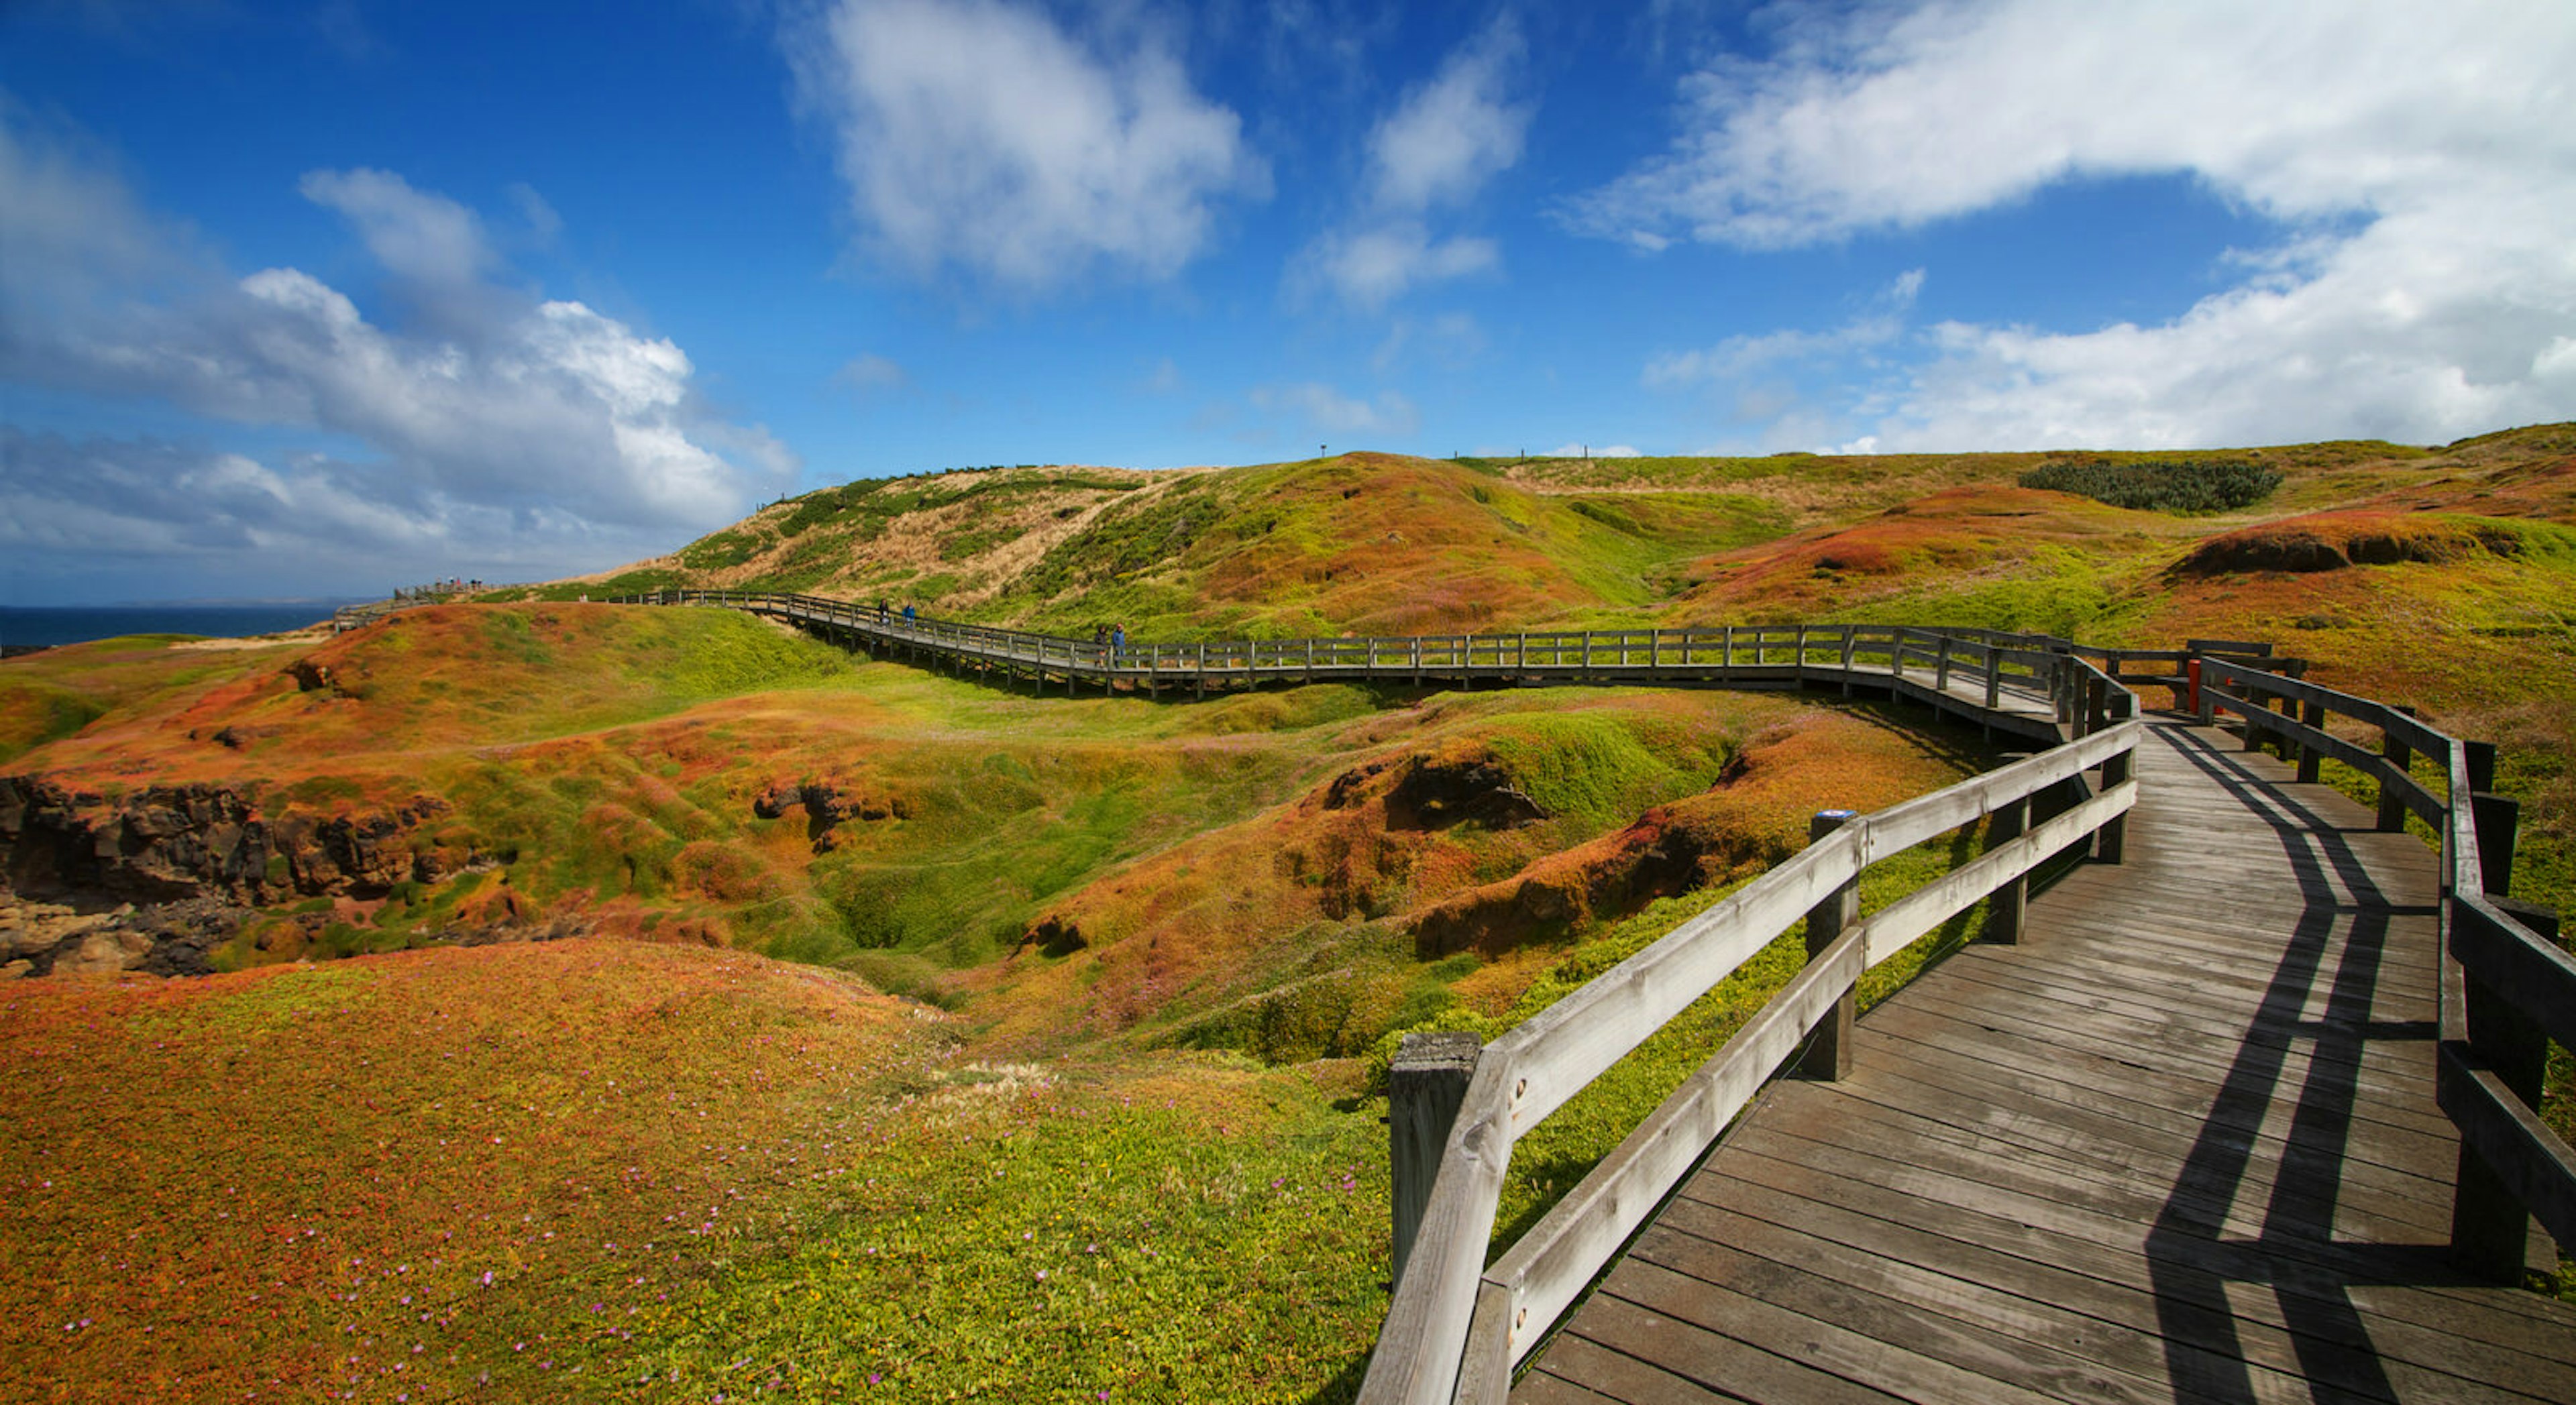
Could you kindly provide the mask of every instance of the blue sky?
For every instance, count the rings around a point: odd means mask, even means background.
[[[2368,436],[2425,444],[2576,412],[2576,10],[2558,0],[2110,5],[2061,0],[1386,6],[1330,0],[1174,5],[1148,0],[679,0],[611,8],[382,0],[10,0],[0,14],[0,592],[7,604],[366,593],[439,575],[543,579],[663,552],[778,494],[864,477],[987,463],[1246,464],[1361,446],[1425,454],[2209,446]]]

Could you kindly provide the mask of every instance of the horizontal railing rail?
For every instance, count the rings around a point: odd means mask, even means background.
[[[2576,1048],[2576,961],[2557,941],[2557,915],[2510,899],[2511,871],[2519,818],[2516,802],[2493,791],[2495,752],[2491,745],[2454,738],[2400,708],[2239,663],[2207,659],[2200,700],[2205,720],[2225,712],[2241,719],[2248,749],[2271,740],[2296,759],[2301,780],[2317,780],[2328,758],[2349,767],[2374,785],[2380,830],[2401,830],[2410,816],[2428,824],[2441,845],[2440,1040],[2435,1097],[2462,1137],[2451,1235],[2454,1251],[2468,1266],[2497,1281],[2518,1282],[2524,1269],[2529,1223],[2534,1216],[2561,1245],[2576,1244],[2576,1153],[2538,1117],[2550,1040]],[[2333,717],[2376,732],[2376,748],[2328,730]],[[2414,774],[2414,759],[2424,757],[2441,780],[2438,792]]]
[[[1157,690],[1166,685],[1200,687],[1357,676],[1425,682],[1502,675],[1536,681],[1647,681],[1676,677],[1805,682],[1910,679],[1938,693],[1955,683],[1981,685],[1986,709],[1997,709],[2008,699],[2065,709],[2083,702],[2065,695],[2067,641],[1989,631],[1858,624],[1790,624],[1408,636],[1359,636],[1246,640],[1102,642],[916,616],[827,597],[781,592],[669,589],[607,602],[722,606],[765,614],[802,626],[1048,678]]]

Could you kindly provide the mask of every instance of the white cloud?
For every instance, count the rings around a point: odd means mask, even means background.
[[[532,240],[538,247],[552,246],[563,228],[562,217],[534,187],[523,182],[513,182],[505,190],[518,208]]]
[[[1500,264],[1499,249],[1491,239],[1460,236],[1435,241],[1420,222],[1407,220],[1326,235],[1306,251],[1307,277],[1320,278],[1351,303],[1372,309],[1380,307],[1412,285],[1495,271]]]
[[[494,561],[542,544],[554,574],[651,554],[678,529],[718,526],[794,474],[794,457],[759,427],[727,424],[698,402],[690,359],[671,340],[649,337],[576,301],[539,301],[505,286],[474,211],[382,171],[314,172],[303,191],[348,218],[413,315],[401,326],[370,319],[349,295],[296,268],[270,268],[236,279],[143,213],[112,174],[74,144],[0,124],[0,352],[0,377],[117,401],[159,401],[218,420],[355,440],[374,457],[367,462],[234,454],[97,439],[77,451],[21,438],[7,483],[13,532],[43,538],[48,511],[86,522],[102,512],[155,521],[151,491],[86,498],[45,476],[76,460],[122,465],[101,481],[158,485],[159,496],[189,502],[208,492],[242,504],[293,503],[240,540],[317,542],[360,521],[377,544],[444,542],[461,523],[475,523],[477,560]]]
[[[1531,110],[1509,100],[1523,46],[1516,26],[1501,20],[1452,55],[1435,78],[1408,93],[1393,112],[1379,122],[1368,139],[1372,204],[1383,209],[1412,213],[1471,199],[1490,178],[1518,162]]]
[[[1420,428],[1419,410],[1405,397],[1393,391],[1381,392],[1373,401],[1349,397],[1322,383],[1308,383],[1256,387],[1249,395],[1254,407],[1267,413],[1295,416],[1306,430],[1332,436],[1368,435],[1400,438],[1410,436]]]
[[[1291,262],[1291,287],[1325,286],[1352,305],[1375,310],[1415,285],[1497,270],[1501,260],[1494,240],[1472,236],[1434,237],[1425,218],[1434,210],[1463,205],[1519,160],[1531,109],[1510,99],[1524,48],[1517,28],[1505,17],[1453,52],[1433,78],[1409,91],[1371,130],[1361,209],[1352,221],[1319,237]]]
[[[911,387],[912,378],[906,368],[892,359],[876,353],[865,353],[844,364],[832,376],[832,383],[863,397],[893,393]]]
[[[1470,364],[1485,351],[1488,341],[1483,327],[1473,314],[1462,311],[1448,311],[1421,318],[1400,315],[1392,320],[1387,334],[1370,356],[1371,369],[1382,374],[1406,359],[1421,359],[1446,369],[1460,369]]]
[[[1571,213],[1580,228],[1655,248],[1679,238],[1767,249],[1912,228],[2026,198],[2054,183],[2081,177],[2184,173],[2286,228],[2282,245],[2235,260],[2240,280],[2166,324],[2066,331],[1972,324],[1940,328],[1935,358],[1891,405],[1877,435],[1886,446],[2201,445],[2357,434],[2437,440],[2509,423],[2576,415],[2569,386],[2543,372],[2549,348],[2576,323],[2576,123],[2567,122],[2566,73],[2576,70],[2576,8],[2511,0],[2245,5],[2204,0],[2112,7],[2043,0],[1973,0],[1858,11],[1794,34],[1775,63],[1726,62],[1686,85],[1682,134],[1671,151],[1585,198]]]
[[[1170,50],[1147,35],[1121,44],[1084,43],[1035,7],[990,0],[836,0],[813,22],[792,24],[784,37],[803,97],[833,124],[855,216],[883,251],[923,275],[949,264],[1025,291],[1071,283],[1102,262],[1154,279],[1174,273],[1206,244],[1218,200],[1235,193],[1266,194],[1267,168],[1243,143],[1237,114],[1198,95]]]
[[[1648,363],[1642,378],[1649,387],[1670,388],[1706,383],[1730,383],[1783,363],[1830,361],[1895,343],[1905,330],[1905,315],[1914,303],[1924,280],[1924,269],[1903,273],[1874,299],[1871,306],[1838,327],[1820,332],[1791,329],[1731,336],[1710,347],[1661,355]]]
[[[315,170],[304,175],[298,189],[307,199],[340,213],[356,228],[375,260],[392,275],[442,290],[478,288],[494,260],[477,214],[447,197],[415,190],[401,176],[380,170],[362,169],[348,171]]]

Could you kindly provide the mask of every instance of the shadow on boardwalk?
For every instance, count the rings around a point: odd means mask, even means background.
[[[1991,1401],[2576,1400],[2576,1313],[2536,1295],[2472,1284],[2446,1258],[2455,1133],[2434,1105],[2436,858],[2411,835],[2378,833],[2362,808],[2213,732],[2163,721],[2143,748],[2125,865],[2083,865],[2032,903],[2028,944],[1966,949],[1863,1019],[1851,1079],[1778,1084],[1664,1209],[1515,1389],[1524,1400]]]

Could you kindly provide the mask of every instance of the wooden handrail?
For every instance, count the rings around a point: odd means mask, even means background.
[[[2380,828],[2399,829],[2409,813],[2431,825],[2441,845],[2440,1047],[2436,1067],[2436,1101],[2462,1135],[2452,1232],[2453,1252],[2474,1269],[2498,1281],[2519,1282],[2529,1218],[2536,1217],[2561,1244],[2576,1243],[2576,1153],[2537,1117],[2549,1039],[2576,1046],[2576,960],[2554,940],[2556,917],[2509,901],[2510,859],[2516,815],[2512,801],[2481,788],[2492,779],[2491,750],[2480,776],[2480,749],[2387,704],[2215,657],[2204,660],[2203,707],[2241,717],[2250,747],[2259,733],[2299,751],[2302,775],[2314,776],[2316,758],[2335,758],[2373,780],[2380,796]],[[2324,730],[2327,715],[2346,717],[2380,732],[2379,755]],[[2427,757],[2444,776],[2439,796],[2410,774],[2415,756]],[[2274,700],[2299,706],[2297,719],[2272,710]]]
[[[2015,886],[2049,856],[2113,828],[2135,802],[2134,753],[2143,732],[2133,695],[2072,654],[2009,649],[2042,666],[2072,740],[2035,756],[1834,828],[1786,861],[1503,1035],[1483,1050],[1458,1111],[1359,1396],[1370,1405],[1500,1401],[1516,1366],[1797,1045],[1840,1015],[1861,973],[1986,896]],[[1513,1143],[1800,920],[1811,923],[1809,965],[1490,1268],[1484,1266]],[[2022,828],[1975,860],[1820,941],[1813,926],[1872,864],[1946,831],[2004,812],[2098,767],[2103,782],[2090,799],[2035,827]],[[1904,630],[1889,639],[1896,659],[1921,640]],[[1950,640],[1930,641],[1946,658]]]

